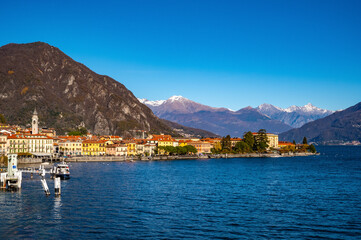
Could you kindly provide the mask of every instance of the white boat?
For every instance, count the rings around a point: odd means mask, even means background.
[[[52,177],[54,178],[56,177],[60,177],[62,179],[68,179],[70,178],[70,174],[69,167],[65,162],[62,162],[62,163],[54,165],[50,172]]]

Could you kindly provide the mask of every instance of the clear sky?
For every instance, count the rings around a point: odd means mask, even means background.
[[[335,110],[346,108],[361,101],[361,1],[334,1],[330,0],[316,1],[281,1],[277,0],[255,1],[196,0],[140,1],[30,1],[6,0],[1,2],[0,13],[0,44],[42,41],[57,47],[75,60],[83,63],[99,74],[107,75],[122,83],[138,97],[152,100],[165,99],[173,95],[180,95],[204,104],[219,107],[226,107],[237,110],[249,105],[254,107],[265,102],[282,107],[293,105],[304,105],[310,102],[319,107]]]

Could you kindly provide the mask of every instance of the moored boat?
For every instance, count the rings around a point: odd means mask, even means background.
[[[60,177],[62,179],[68,179],[70,178],[70,174],[69,167],[65,162],[62,162],[62,163],[55,165],[54,166],[51,170],[50,172],[52,177],[54,178],[56,177]]]

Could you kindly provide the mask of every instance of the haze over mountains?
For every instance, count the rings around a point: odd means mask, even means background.
[[[138,99],[143,103],[147,105],[158,117],[179,123],[186,126],[194,127],[204,129],[221,135],[242,136],[245,131],[257,131],[261,128],[265,128],[268,132],[279,133],[284,132],[294,127],[298,127],[308,122],[327,116],[334,112],[315,107],[310,104],[300,107],[294,106],[284,109],[268,104],[263,104],[256,108],[248,107],[235,111],[225,108],[216,108],[201,104],[180,96],[173,96],[166,100],[150,101],[146,99]]]

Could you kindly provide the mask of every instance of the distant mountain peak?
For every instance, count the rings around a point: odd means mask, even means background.
[[[270,117],[270,118],[279,120],[294,127],[299,127],[311,121],[328,116],[334,112],[329,110],[319,108],[314,106],[313,104],[309,103],[303,106],[299,106],[293,105],[289,107],[284,109],[270,104],[265,103],[257,107],[258,111]]]
[[[142,99],[138,98],[139,102],[140,102],[146,105],[154,106],[158,106],[162,105],[165,101],[166,100],[161,100],[151,101],[144,98],[145,99]]]
[[[184,98],[184,97],[179,95],[179,96],[174,95],[174,96],[171,97],[167,100],[174,102],[172,101],[177,101],[188,100],[190,99]]]

